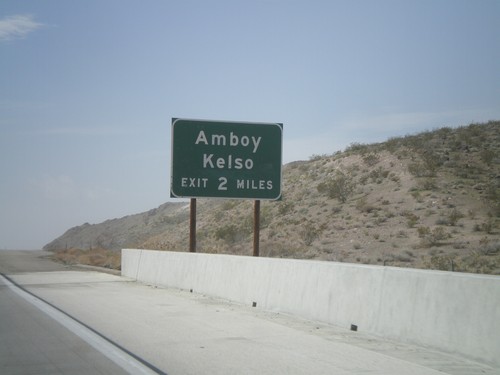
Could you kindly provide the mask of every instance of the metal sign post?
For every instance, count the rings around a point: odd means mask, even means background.
[[[254,228],[253,249],[253,256],[259,256],[259,251],[260,225],[260,200],[255,200],[254,203]]]
[[[196,252],[196,200],[195,198],[191,198],[190,203],[190,232],[189,247],[189,251],[192,252]]]

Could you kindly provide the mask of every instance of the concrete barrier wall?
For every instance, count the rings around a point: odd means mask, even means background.
[[[419,270],[329,262],[249,257],[213,254],[170,252],[147,250],[123,249],[122,254],[122,275],[148,283],[183,289],[230,300],[249,305],[255,302],[258,308],[285,313],[349,328],[353,324],[358,325],[358,330],[389,338],[433,347],[495,365],[500,367],[500,277],[436,271]]]

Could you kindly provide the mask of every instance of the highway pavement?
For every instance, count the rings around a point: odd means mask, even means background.
[[[500,369],[426,348],[381,339],[345,329],[272,312],[263,311],[256,307],[240,305],[190,292],[147,285],[120,276],[56,264],[43,257],[45,252],[0,252],[0,310],[0,374],[120,374],[124,373],[193,374],[334,374],[427,375],[448,374],[457,375],[500,374]]]

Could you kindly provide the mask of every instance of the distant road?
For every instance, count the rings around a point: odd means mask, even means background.
[[[0,250],[0,273],[9,274],[23,272],[42,272],[61,271],[70,269],[70,267],[51,261],[48,257],[53,253],[41,250]]]

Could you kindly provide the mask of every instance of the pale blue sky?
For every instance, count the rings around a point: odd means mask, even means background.
[[[354,142],[367,143],[444,126],[457,126],[500,118],[500,0],[333,1],[297,0],[104,1],[22,0],[0,2],[0,248],[39,248],[73,226],[87,222],[94,223],[151,209],[169,200],[170,156],[170,123],[172,117],[284,123],[284,162],[308,158],[313,154],[333,153]]]

